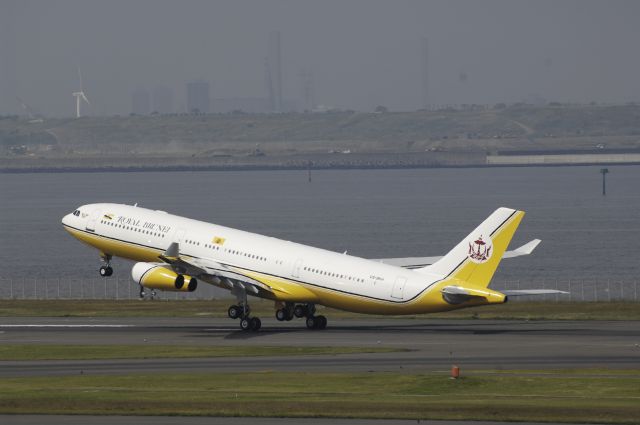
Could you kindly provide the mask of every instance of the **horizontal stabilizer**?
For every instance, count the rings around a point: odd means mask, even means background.
[[[434,256],[430,257],[413,257],[395,258],[375,259],[372,261],[377,261],[386,264],[410,269],[421,268],[434,263],[441,259],[443,256]],[[535,239],[516,249],[507,251],[503,254],[502,258],[512,258],[531,254],[541,241],[540,239]]]
[[[535,239],[520,247],[513,250],[507,251],[503,254],[503,258],[511,258],[531,254],[536,247],[540,244],[541,240],[539,239]]]
[[[537,295],[560,294],[569,294],[569,292],[557,290],[549,289],[531,289],[527,290],[506,290],[500,291],[504,294],[508,296],[518,296]]]
[[[441,292],[444,298],[448,303],[456,305],[470,300],[474,298],[483,298],[488,303],[503,303],[506,299],[505,295],[501,293],[488,288],[483,288],[465,287],[457,285],[452,285],[442,288]]]

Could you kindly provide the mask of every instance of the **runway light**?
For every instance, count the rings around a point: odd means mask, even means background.
[[[451,379],[458,379],[460,375],[460,370],[458,366],[454,365],[452,365],[451,372]]]

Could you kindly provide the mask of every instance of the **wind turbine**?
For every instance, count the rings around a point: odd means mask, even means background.
[[[80,118],[81,116],[81,105],[82,101],[86,102],[90,107],[90,103],[87,98],[83,90],[82,80],[82,76],[79,67],[78,69],[78,73],[80,85],[80,90],[72,93],[72,94],[76,99],[76,118]]]

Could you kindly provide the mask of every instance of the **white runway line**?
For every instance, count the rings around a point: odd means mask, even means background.
[[[0,324],[0,328],[118,328],[135,327],[135,325],[99,324],[100,325],[84,324],[74,325],[52,324]]]

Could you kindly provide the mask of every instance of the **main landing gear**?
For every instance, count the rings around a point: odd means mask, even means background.
[[[242,305],[233,305],[229,307],[228,312],[228,316],[232,319],[240,319],[240,328],[244,331],[258,331],[261,327],[261,320],[257,317],[250,317],[250,310],[248,304],[244,304]]]
[[[284,307],[277,309],[275,314],[278,321],[291,321],[294,317],[299,318],[306,318],[306,325],[308,329],[319,330],[325,329],[327,325],[327,320],[325,316],[321,315],[315,316],[316,309],[314,303],[300,304],[295,305],[292,303],[286,303]]]
[[[250,317],[250,308],[247,299],[246,289],[240,285],[233,287],[232,292],[237,297],[238,304],[230,306],[228,310],[228,316],[232,319],[240,319],[240,328],[244,331],[258,331],[261,327],[261,320],[257,317]]]
[[[100,267],[99,272],[101,277],[108,277],[112,275],[113,273],[113,269],[110,264],[112,257],[111,255],[107,254],[101,254],[102,258],[105,263],[104,265]]]

